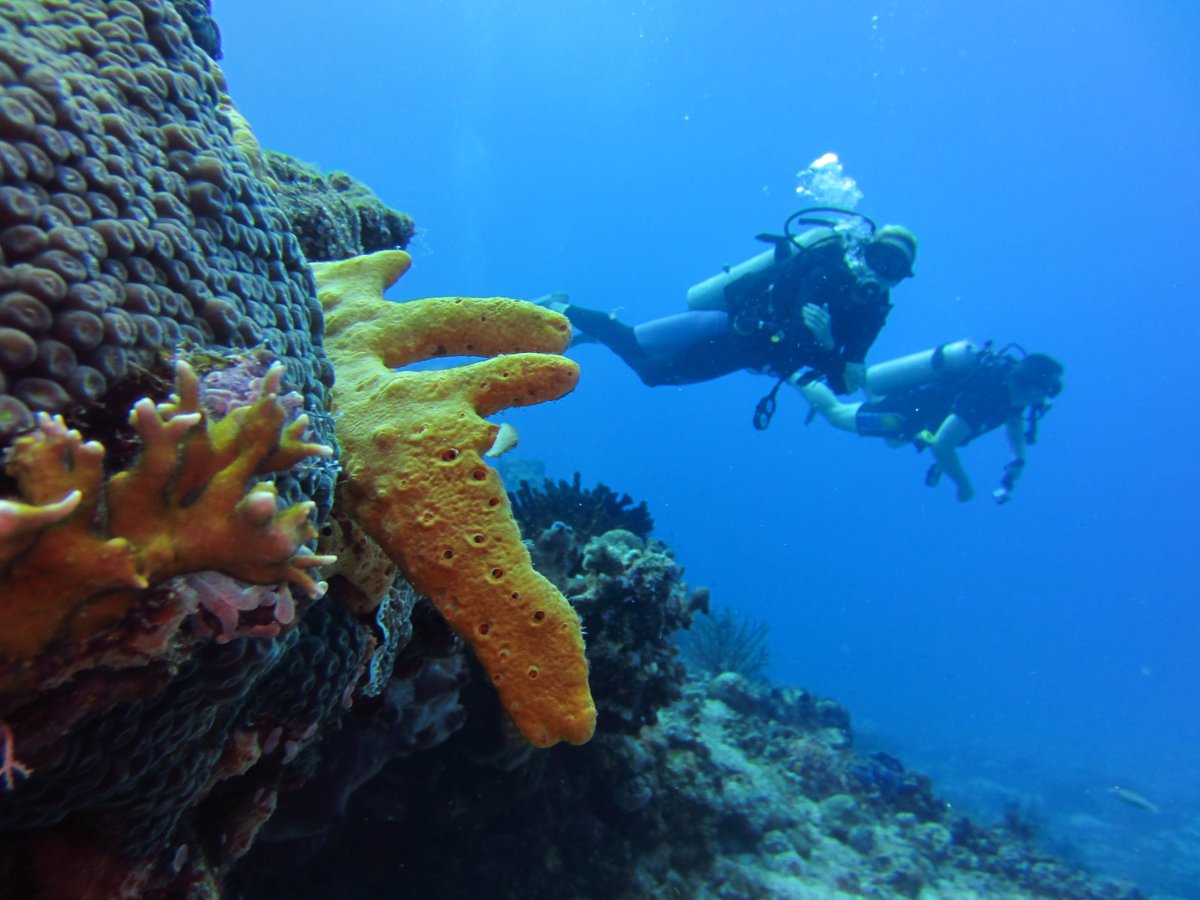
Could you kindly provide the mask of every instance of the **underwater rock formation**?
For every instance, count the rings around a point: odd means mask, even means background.
[[[264,172],[269,179],[307,258],[314,261],[340,260],[384,250],[406,248],[415,233],[414,222],[409,216],[388,207],[367,187],[346,173],[338,171],[323,173],[316,167],[280,153],[268,150],[263,153]]]
[[[956,814],[934,793],[930,780],[882,752],[863,757],[854,752],[849,713],[838,704],[803,691],[750,682],[733,672],[690,680],[675,660],[669,631],[686,625],[692,601],[666,546],[618,530],[581,543],[566,529],[548,529],[532,548],[535,561],[558,554],[581,572],[558,582],[575,600],[588,627],[592,680],[600,713],[595,737],[585,746],[516,753],[501,733],[480,727],[486,694],[465,686],[459,698],[469,712],[464,725],[434,751],[394,758],[344,801],[337,827],[319,835],[258,845],[235,875],[236,889],[246,898],[398,895],[443,898],[483,895],[500,898],[617,897],[916,897],[920,895],[1095,900],[1137,900],[1144,896],[1130,886],[1093,879],[1053,859],[1031,842],[1028,830],[980,826]]]

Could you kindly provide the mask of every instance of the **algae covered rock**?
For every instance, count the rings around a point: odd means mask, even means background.
[[[277,196],[308,259],[315,261],[341,260],[382,250],[405,249],[414,235],[415,225],[409,216],[388,207],[366,186],[345,172],[323,172],[315,166],[278,152],[266,151],[263,156],[267,172],[275,187]]]

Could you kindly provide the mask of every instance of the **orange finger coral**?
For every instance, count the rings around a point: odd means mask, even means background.
[[[578,366],[560,355],[569,342],[571,328],[564,317],[527,303],[499,298],[437,298],[401,303],[386,302],[381,295],[411,264],[403,251],[384,252],[313,266],[326,319],[326,349],[335,365],[334,403],[345,478],[343,495],[363,528],[379,543],[416,588],[427,595],[458,634],[472,646],[516,726],[530,743],[543,748],[563,740],[578,744],[590,739],[595,721],[579,618],[555,586],[534,570],[497,473],[484,464],[481,454],[493,445],[500,428],[482,418],[509,407],[530,405],[560,397],[575,387]],[[456,369],[398,372],[393,368],[447,355],[492,357]]]
[[[40,414],[36,430],[14,442],[5,467],[17,484],[21,499],[0,502],[0,622],[0,664],[32,660],[54,640],[86,637],[124,617],[142,589],[180,574],[212,570],[259,584],[288,581],[315,595],[320,590],[307,570],[325,560],[305,553],[302,546],[314,536],[309,502],[278,510],[272,483],[250,484],[256,476],[285,469],[307,457],[330,454],[329,448],[301,440],[308,421],[302,416],[290,424],[278,396],[283,367],[276,364],[264,379],[259,400],[211,423],[200,410],[198,381],[190,366],[177,366],[177,397],[163,405],[144,398],[135,405],[130,419],[144,446],[134,467],[104,483],[104,447],[67,428],[60,417]]]

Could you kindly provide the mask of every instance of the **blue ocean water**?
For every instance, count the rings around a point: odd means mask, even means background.
[[[971,812],[1015,798],[1030,802],[1080,858],[1182,895],[1200,869],[1179,863],[1200,842],[1200,607],[1197,603],[1196,335],[1200,335],[1200,7],[1170,1],[886,0],[841,2],[645,2],[305,0],[215,1],[231,92],[265,146],[353,175],[418,222],[413,269],[391,293],[395,299],[451,294],[533,297],[555,290],[634,322],[684,309],[686,287],[761,250],[752,235],[777,229],[798,205],[796,172],[833,150],[863,190],[862,212],[910,227],[921,240],[915,278],[895,289],[893,315],[869,358],[876,362],[958,338],[1017,342],[1065,361],[1067,387],[1046,419],[1013,503],[998,508],[987,497],[1009,455],[1000,433],[964,451],[980,497],[957,505],[951,486],[924,487],[925,457],[805,422],[806,404],[790,391],[766,433],[750,427],[752,408],[773,382],[745,373],[690,387],[648,389],[602,346],[572,350],[584,370],[577,392],[558,403],[506,415],[522,434],[520,452],[547,461],[548,475],[604,482],[649,503],[660,537],[674,547],[692,585],[771,625],[772,677],[847,703],[861,741],[885,747],[938,777],[940,790]],[[1140,792],[1162,807],[1158,815],[1120,805],[1106,791],[1116,783]]]

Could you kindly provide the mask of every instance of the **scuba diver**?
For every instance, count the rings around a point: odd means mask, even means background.
[[[812,415],[818,413],[835,427],[864,436],[882,437],[891,447],[911,443],[920,451],[929,446],[935,458],[926,475],[926,484],[933,488],[945,474],[956,484],[958,502],[970,501],[975,493],[957,450],[981,435],[1005,425],[1013,458],[1007,463],[993,498],[1000,504],[1008,502],[1025,465],[1027,445],[1036,441],[1038,423],[1062,388],[1063,365],[1044,353],[1028,354],[1015,343],[993,352],[990,342],[981,349],[964,340],[870,367],[865,383],[870,400],[863,402],[841,402],[827,386],[813,382],[799,388],[812,407]]]
[[[796,212],[785,221],[783,235],[759,234],[756,238],[770,244],[771,248],[688,289],[688,311],[630,327],[608,313],[571,304],[565,294],[553,294],[533,302],[564,314],[579,333],[575,343],[598,341],[613,350],[648,386],[689,384],[709,380],[743,369],[769,374],[779,379],[770,393],[759,402],[754,419],[755,428],[766,429],[775,408],[775,394],[785,381],[801,386],[824,378],[836,394],[853,392],[864,384],[866,355],[891,311],[890,289],[913,273],[918,241],[909,230],[892,224],[879,228],[865,215],[834,207],[813,207]]]

